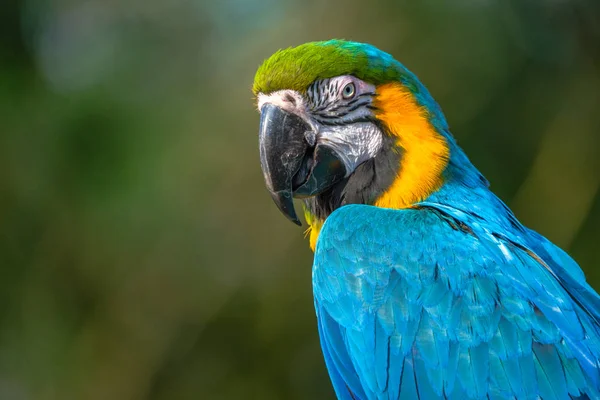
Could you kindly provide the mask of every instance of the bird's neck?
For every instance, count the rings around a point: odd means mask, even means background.
[[[310,226],[310,244],[314,251],[320,229],[326,218],[338,208],[346,204],[367,204],[385,208],[401,209],[409,207],[427,198],[444,185],[445,171],[450,161],[450,146],[454,143],[440,132],[447,128],[442,115],[443,126],[435,126],[430,115],[424,106],[418,103],[416,97],[400,84],[387,84],[378,88],[375,104],[376,116],[385,133],[385,141],[379,154],[372,159],[359,166],[353,174],[324,193],[305,201],[306,219]]]
[[[393,138],[396,146],[402,149],[403,155],[400,159],[396,177],[392,183],[374,203],[377,207],[398,209],[405,208],[425,199],[432,193],[441,187],[443,183],[443,173],[449,161],[450,155],[449,144],[447,140],[432,123],[426,108],[418,103],[414,95],[408,91],[404,85],[398,84],[389,84],[378,88],[376,102],[377,111],[376,116],[384,125],[388,134]]]

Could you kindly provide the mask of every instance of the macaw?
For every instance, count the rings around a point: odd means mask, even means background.
[[[508,207],[489,190],[489,185],[455,141],[440,107],[417,77],[393,57],[371,45],[331,39],[277,51],[258,68],[253,86],[260,114],[259,137],[260,160],[267,188],[280,211],[296,224],[300,224],[292,198],[302,199],[314,254],[312,280],[318,328],[323,356],[338,399],[600,399],[600,296],[589,286],[580,267],[569,255],[542,236],[522,225]]]

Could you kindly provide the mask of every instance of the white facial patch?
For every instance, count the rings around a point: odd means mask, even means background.
[[[336,150],[336,154],[341,158],[345,165],[348,176],[362,163],[374,157],[380,151],[383,141],[382,132],[376,125],[370,122],[359,122],[351,125],[331,126],[323,126],[318,135],[318,142],[325,144]]]

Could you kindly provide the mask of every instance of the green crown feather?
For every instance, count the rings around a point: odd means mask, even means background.
[[[411,74],[401,64],[388,54],[368,44],[339,40],[331,40],[320,42],[310,42],[296,47],[279,50],[269,58],[258,68],[253,85],[253,94],[268,93],[284,89],[288,89],[304,92],[312,82],[318,79],[323,79],[341,75],[352,75],[362,80],[377,85],[393,81],[399,81],[402,77],[409,78]]]

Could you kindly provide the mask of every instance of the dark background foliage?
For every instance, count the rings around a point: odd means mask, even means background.
[[[600,286],[600,4],[596,0],[506,1],[404,1],[224,0],[129,0],[4,0],[0,10],[0,399],[310,399],[333,398],[318,344],[310,284],[311,253],[301,231],[279,214],[264,188],[258,160],[257,141],[258,117],[250,90],[256,66],[278,48],[335,37],[369,42],[391,53],[419,76],[441,105],[460,144],[491,182],[493,188],[522,221],[565,248],[578,260],[596,289]]]

